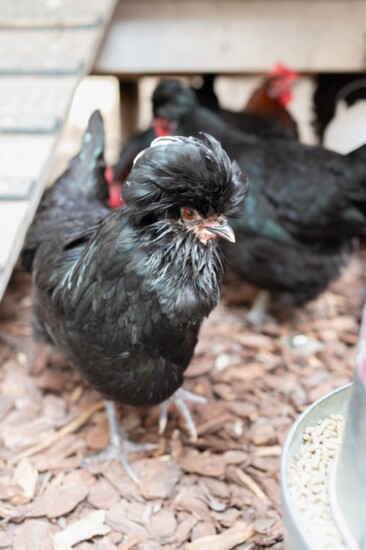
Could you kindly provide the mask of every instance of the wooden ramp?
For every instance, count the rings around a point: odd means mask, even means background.
[[[53,154],[76,87],[80,81],[91,69],[118,0],[18,0],[14,2],[0,0],[0,228],[0,300],[3,294],[20,251],[27,228],[32,219],[44,189],[53,159]]]

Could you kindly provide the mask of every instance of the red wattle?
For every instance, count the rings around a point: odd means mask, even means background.
[[[156,135],[156,137],[163,137],[170,136],[171,134],[170,124],[171,124],[169,120],[162,118],[155,118],[153,121],[153,128]]]
[[[109,184],[109,196],[108,205],[113,209],[118,208],[118,207],[123,205],[125,203],[124,202],[121,197],[122,185],[117,182],[113,182]]]

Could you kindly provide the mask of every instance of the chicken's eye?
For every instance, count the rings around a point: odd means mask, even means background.
[[[181,215],[183,220],[191,221],[197,218],[198,215],[196,211],[192,209],[188,208],[182,208],[181,211]]]

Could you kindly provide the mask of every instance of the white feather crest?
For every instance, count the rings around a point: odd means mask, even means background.
[[[153,147],[163,145],[167,145],[174,142],[178,142],[181,141],[181,138],[176,136],[161,136],[163,137],[158,137],[153,140],[150,145],[150,147],[142,150],[142,151],[138,153],[133,162],[133,167],[135,164],[138,160],[149,148]]]

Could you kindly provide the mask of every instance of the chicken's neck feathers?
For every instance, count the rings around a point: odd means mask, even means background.
[[[192,322],[201,322],[218,303],[220,294],[220,285],[223,268],[223,262],[221,250],[215,239],[207,243],[203,243],[191,232],[182,230],[180,222],[163,220],[148,227],[134,227],[129,224],[128,216],[120,216],[112,214],[102,225],[95,235],[85,246],[79,258],[69,268],[60,282],[59,288],[63,294],[62,302],[67,294],[77,304],[85,293],[85,287],[97,278],[101,287],[109,287],[121,277],[128,278],[137,277],[143,284],[144,292],[156,294],[162,313],[166,316],[173,319],[180,315],[191,318]],[[118,308],[118,303],[105,301],[104,296],[98,301],[101,308]],[[111,218],[119,218],[119,224],[111,223]]]

